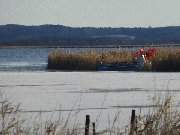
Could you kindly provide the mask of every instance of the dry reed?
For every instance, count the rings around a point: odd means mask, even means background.
[[[95,71],[100,64],[117,64],[122,62],[127,63],[132,63],[134,60],[131,51],[112,51],[100,53],[96,52],[73,53],[66,53],[59,51],[54,51],[56,52],[51,52],[48,57],[48,69],[63,70],[90,70]],[[151,63],[145,63],[143,68],[140,69],[144,71],[172,72],[180,71],[180,49],[178,48],[157,48],[155,57],[151,58]]]
[[[152,71],[174,71],[172,72],[180,71],[180,49],[178,48],[159,48],[160,49],[157,49],[156,55],[153,59],[152,62]]]
[[[125,128],[120,128],[118,127],[120,120],[120,113],[117,113],[117,114],[114,118],[112,125],[109,125],[110,128],[96,132],[96,135],[179,135],[180,133],[180,112],[172,109],[172,99],[171,97],[167,97],[164,101],[165,102],[156,102],[156,108],[155,108],[148,114],[143,115],[145,116],[137,115],[136,114],[135,121],[133,130],[132,132],[131,125],[131,124],[126,126]],[[18,115],[19,111],[19,106],[15,106],[7,101],[4,101],[0,103],[1,104],[0,111],[1,109],[0,116],[0,134],[3,135],[83,135],[84,133],[84,127],[79,126],[78,123],[74,124],[73,128],[68,127],[69,117],[65,120],[64,125],[63,122],[59,120],[55,121],[48,121],[43,124],[41,123],[30,126],[32,127],[27,127],[23,125],[23,121],[18,117],[21,115]],[[93,133],[90,129],[90,135]]]
[[[59,51],[54,51],[56,52],[51,52],[48,57],[48,69],[52,69],[67,70],[96,70],[98,65],[102,63],[106,64],[110,64],[124,62],[130,62],[132,61],[131,52],[119,52],[113,51],[100,53],[96,52],[92,52],[76,53],[75,54],[71,53],[66,53]]]

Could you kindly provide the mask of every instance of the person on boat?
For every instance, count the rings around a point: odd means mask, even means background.
[[[143,48],[142,47],[139,51],[139,55],[137,59],[137,63],[138,62],[140,68],[144,67],[145,62],[146,64],[145,52]]]
[[[146,63],[146,54],[143,48],[141,48],[140,51],[140,57],[142,57],[143,62]]]

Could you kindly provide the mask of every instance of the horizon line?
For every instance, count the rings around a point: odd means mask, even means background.
[[[180,27],[180,25],[172,25],[158,26],[149,26],[151,25],[147,26],[121,26],[117,27],[116,25],[116,27],[110,26],[70,26],[62,24],[45,24],[47,23],[43,24],[32,24],[34,25],[26,24],[20,24],[12,23],[8,23],[6,24],[0,24],[0,26],[16,25],[19,26],[25,26],[29,27],[28,26],[32,27],[35,26],[33,27],[40,26],[49,26],[47,25],[52,26],[60,26],[72,28],[159,28],[174,27]]]

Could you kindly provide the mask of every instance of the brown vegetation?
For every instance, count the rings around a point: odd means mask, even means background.
[[[155,71],[171,71],[175,72],[176,71],[180,71],[180,49],[178,48],[159,48],[157,51],[156,56],[153,58],[152,63],[152,70]]]
[[[156,102],[155,108],[147,114],[146,113],[143,117],[142,114],[138,115],[135,115],[135,111],[133,111],[130,124],[128,125],[124,128],[120,128],[119,125],[120,121],[119,117],[121,116],[119,112],[114,118],[112,125],[109,125],[110,123],[106,122],[109,127],[110,128],[104,130],[96,131],[94,122],[91,127],[91,125],[90,120],[86,119],[86,123],[84,127],[80,126],[76,123],[72,128],[68,127],[68,123],[70,118],[68,115],[68,119],[63,123],[63,122],[58,120],[53,122],[54,121],[47,121],[47,122],[43,124],[41,123],[33,125],[30,125],[30,127],[25,126],[19,114],[20,113],[19,106],[15,106],[10,103],[6,101],[1,102],[0,111],[0,134],[5,135],[33,135],[31,134],[40,135],[82,135],[86,134],[91,135],[143,135],[179,135],[180,133],[180,112],[178,111],[173,110],[172,105],[172,101],[171,97],[169,97],[164,100],[164,102]]]
[[[84,70],[89,71],[87,70],[95,71],[97,70],[97,66],[102,63],[105,64],[115,64],[123,62],[127,63],[131,63],[133,62],[133,58],[132,53],[131,51],[112,51],[100,53],[96,52],[73,53],[66,53],[59,51],[54,51],[56,52],[51,52],[48,57],[48,69],[63,70]],[[180,71],[180,49],[178,48],[157,48],[156,51],[155,57],[154,57],[150,59],[151,63],[145,63],[143,68],[140,69],[144,71],[173,72]]]
[[[101,53],[95,52],[77,53],[66,53],[59,51],[54,51],[56,52],[51,52],[48,57],[48,69],[52,69],[67,70],[96,70],[97,66],[98,65],[102,63],[106,64],[110,64],[124,62],[131,62],[132,60],[131,53],[129,52],[119,52],[113,51]]]

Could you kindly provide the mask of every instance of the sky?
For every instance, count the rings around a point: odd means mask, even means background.
[[[9,24],[37,25],[48,24],[56,24],[77,27],[91,26],[94,27],[146,27],[153,26],[151,27],[168,26],[175,26],[180,25],[180,0],[0,0],[0,25]]]

